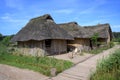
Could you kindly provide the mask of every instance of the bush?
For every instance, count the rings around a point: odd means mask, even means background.
[[[111,54],[108,58],[104,59],[98,63],[97,69],[95,73],[96,74],[94,74],[91,76],[91,80],[120,80],[120,50],[115,51],[112,55]]]
[[[120,38],[114,38],[113,41],[118,43],[119,45],[120,43]]]
[[[0,44],[0,55],[4,55],[2,54],[8,53],[7,48],[6,46],[1,43]]]
[[[115,67],[118,68],[120,67],[120,50],[117,50],[116,52],[111,55],[106,59],[103,59],[103,61],[99,63],[98,68],[100,71],[109,72]]]
[[[107,46],[102,46],[104,47],[97,48],[90,51],[88,52],[92,54],[96,54],[100,53],[105,50],[109,49],[109,47]]]
[[[114,45],[114,44],[113,41],[109,42],[109,46],[111,49]]]
[[[5,37],[2,41],[2,45],[3,44],[7,46],[9,46],[10,42],[11,36],[9,36]]]

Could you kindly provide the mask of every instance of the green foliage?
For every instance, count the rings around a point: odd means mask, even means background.
[[[6,36],[2,41],[3,44],[7,46],[11,43],[10,42],[11,36]]]
[[[105,58],[101,61],[98,63],[97,70],[94,75],[91,76],[91,80],[120,80],[120,50],[115,51],[112,55],[111,55],[107,58]]]
[[[103,52],[105,50],[112,48],[114,45],[115,44],[111,41],[109,44],[102,47],[97,48],[90,51],[88,52],[92,54],[97,54]],[[101,44],[101,43],[100,42],[100,44]]]
[[[114,39],[113,40],[114,42],[118,42],[119,45],[120,43],[120,32],[113,32]]]
[[[120,32],[113,32],[114,39],[115,38],[120,38]]]
[[[45,75],[50,76],[50,72],[51,68],[56,68],[57,72],[55,73],[59,73],[66,69],[70,68],[73,64],[73,63],[68,61],[60,60],[54,58],[44,57],[37,57],[27,56],[19,55],[15,54],[17,55],[10,53],[8,50],[9,45],[10,47],[9,43],[10,45],[10,40],[13,35],[11,36],[7,36],[4,38],[3,39],[0,43],[0,63],[2,64],[6,64],[14,66],[21,68],[31,69],[32,70],[37,71]]]
[[[120,42],[120,38],[114,38],[113,41],[116,42]]]
[[[2,34],[0,32],[0,37],[2,37]]]
[[[91,38],[93,44],[97,47],[98,41],[98,37],[99,37],[98,33],[94,33],[94,34]]]
[[[36,57],[38,58],[30,56],[15,55],[11,54],[6,52],[5,49],[4,50],[1,46],[0,48],[0,52],[2,48],[3,51],[1,52],[0,53],[0,63],[2,64],[6,64],[14,66],[21,68],[29,69],[40,72],[41,73],[45,75],[50,76],[50,69],[52,68],[56,68],[57,72],[58,73],[59,73],[66,69],[70,68],[73,64],[73,63],[68,61],[60,60],[54,58],[44,57]]]
[[[1,41],[3,37],[1,33],[0,34],[0,41]]]
[[[108,44],[109,48],[112,48],[114,45],[113,41],[109,42],[109,46]]]
[[[120,44],[120,38],[114,38],[113,41],[114,43],[119,44]]]
[[[100,53],[105,50],[109,49],[111,47],[105,46],[103,47],[94,49],[90,51],[89,52],[89,53],[94,54],[96,54]]]
[[[0,56],[6,53],[8,53],[7,48],[6,46],[1,43],[0,44]]]

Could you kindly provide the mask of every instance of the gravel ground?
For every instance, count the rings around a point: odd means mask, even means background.
[[[72,57],[72,53],[68,53],[59,55],[50,56],[48,57],[53,57],[58,59],[67,60],[73,62],[75,64],[79,63],[93,56],[93,54],[83,53],[82,55],[78,54],[73,54],[73,58],[70,57]]]
[[[21,69],[14,67],[6,65],[0,64],[0,80],[44,80],[48,78],[48,77],[45,76],[41,74],[40,73],[25,69]]]

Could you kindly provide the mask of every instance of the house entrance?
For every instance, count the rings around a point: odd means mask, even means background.
[[[90,38],[90,45],[91,51],[93,49],[92,40]]]
[[[49,55],[51,54],[51,41],[52,43],[51,39],[47,39],[46,41],[45,39],[45,48],[48,56]]]

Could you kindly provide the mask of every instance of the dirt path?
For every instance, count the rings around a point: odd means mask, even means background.
[[[47,79],[50,80],[89,80],[90,76],[96,69],[96,67],[98,60],[102,59],[104,57],[108,56],[108,55],[113,53],[116,49],[120,48],[120,46],[116,46],[108,50],[104,51],[103,52],[92,57],[83,62],[79,63],[73,67],[67,70],[66,70],[63,72],[59,74],[55,77],[51,78],[53,79]]]
[[[69,69],[64,71],[51,79],[50,78],[43,75],[39,73],[29,70],[25,69],[21,69],[14,67],[13,67],[6,65],[0,64],[0,80],[89,80],[90,74],[96,70],[97,61],[100,59],[102,59],[102,58],[107,56],[113,52],[116,50],[114,49],[120,48],[120,46],[116,46],[111,49],[105,51],[86,60],[82,62],[81,62]]]
[[[39,73],[29,70],[25,69],[21,69],[14,67],[6,65],[0,64],[0,80],[42,80],[47,79],[49,78]]]

